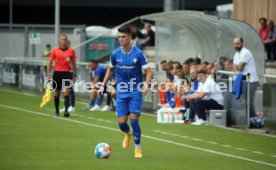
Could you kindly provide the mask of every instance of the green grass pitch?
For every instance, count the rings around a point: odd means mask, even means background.
[[[236,131],[210,126],[196,126],[180,124],[157,124],[155,115],[142,114],[140,121],[143,136],[141,142],[143,154],[143,158],[139,159],[134,159],[134,147],[133,140],[129,149],[122,149],[122,142],[124,135],[118,128],[114,112],[98,112],[82,111],[83,103],[77,103],[77,111],[71,117],[67,119],[55,117],[53,113],[54,106],[53,102],[48,103],[45,108],[39,108],[42,96],[32,96],[19,92],[15,92],[2,88],[0,91],[0,170],[24,169],[29,170],[35,169],[40,170],[58,170],[62,169],[71,170],[92,170],[129,169],[133,170],[138,169],[149,170],[160,169],[219,170],[231,170],[236,169],[245,170],[276,169],[276,138],[244,132]],[[94,147],[101,142],[106,142],[112,147],[112,153],[110,159],[97,159],[94,154]]]

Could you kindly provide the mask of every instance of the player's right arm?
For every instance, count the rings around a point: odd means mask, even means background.
[[[114,72],[114,68],[116,64],[116,59],[115,55],[112,54],[110,58],[110,64],[105,75],[105,77],[103,81],[103,87],[104,87],[110,78],[113,74]]]
[[[48,81],[51,77],[51,74],[50,76],[52,67],[53,59],[50,59],[49,63],[48,61],[47,71],[47,75]]]
[[[47,67],[47,79],[49,80],[51,77],[50,73],[51,74],[52,65],[55,58],[55,54],[53,50],[50,54],[49,59],[49,61]]]
[[[105,77],[103,81],[103,86],[105,86],[108,81],[113,74],[114,72],[114,68],[109,67],[107,70],[107,71],[105,75]]]

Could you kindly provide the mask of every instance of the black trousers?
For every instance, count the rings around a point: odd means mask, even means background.
[[[212,99],[207,100],[199,99],[195,99],[190,101],[190,106],[191,112],[193,112],[201,119],[206,120],[205,110],[222,110],[223,108],[223,106],[216,101]]]
[[[271,61],[275,61],[276,59],[276,42],[272,42],[274,43],[269,43],[264,45],[265,47],[265,48],[267,55],[267,59]]]
[[[63,89],[62,85],[62,81],[63,79],[65,82],[65,84],[63,85],[68,86],[70,85],[70,82],[69,81],[65,81],[66,80],[72,80],[72,74],[69,72],[60,72],[54,71],[53,76],[53,80],[54,80],[53,84],[53,88],[56,89],[60,90]]]

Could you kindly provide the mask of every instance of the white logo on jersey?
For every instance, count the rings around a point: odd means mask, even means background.
[[[137,61],[136,57],[135,59],[134,57],[133,62],[136,63]]]

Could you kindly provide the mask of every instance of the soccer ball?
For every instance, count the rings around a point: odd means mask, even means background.
[[[102,159],[106,159],[110,157],[111,153],[111,148],[108,144],[104,143],[99,143],[96,147],[95,149],[95,153],[96,157]]]

